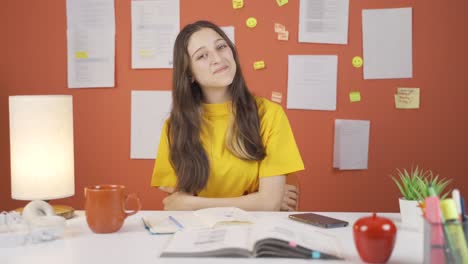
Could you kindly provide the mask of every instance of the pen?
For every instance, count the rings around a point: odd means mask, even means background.
[[[182,224],[173,217],[172,216],[168,216],[169,220],[175,224],[179,229],[183,229],[184,228]]]
[[[458,215],[459,215],[459,219],[461,220],[461,208],[460,193],[458,189],[454,189],[452,192],[452,198],[455,202],[456,207]]]
[[[461,213],[462,221],[465,222],[466,222],[466,214],[465,205],[465,201],[463,197],[461,197],[460,200],[461,209]]]

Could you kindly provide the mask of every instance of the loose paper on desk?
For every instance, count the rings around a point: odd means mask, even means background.
[[[136,1],[132,0],[131,3],[132,25],[132,69],[161,68],[172,68],[173,45],[176,37],[180,29],[179,20],[180,22],[179,0]]]
[[[336,110],[337,71],[338,56],[334,55],[289,55],[288,60],[288,80],[287,109],[329,110]]]
[[[363,74],[365,79],[412,78],[412,8],[395,8],[393,9],[370,9],[362,11],[363,44],[364,66]]]
[[[420,100],[420,89],[418,88],[399,88],[397,89],[397,93],[395,96],[395,105],[397,109],[417,109],[419,108]]]
[[[172,102],[171,91],[131,91],[131,148],[130,159],[153,159],[156,157],[161,134],[164,122],[169,116],[171,106]]]
[[[337,119],[335,121],[334,152],[333,167],[341,170],[345,170],[368,169],[368,153],[369,143],[370,121],[366,120],[347,120]]]
[[[115,63],[115,21],[114,0],[78,1],[80,0],[67,0],[66,8],[67,18],[67,78],[69,88],[115,87],[114,79]]]
[[[347,44],[348,32],[349,0],[300,0],[299,28],[299,32],[298,34],[299,42],[324,43],[339,44]]]

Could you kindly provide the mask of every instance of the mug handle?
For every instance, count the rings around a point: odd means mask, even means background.
[[[125,212],[126,216],[124,217],[127,217],[137,213],[141,208],[141,203],[139,197],[134,193],[132,193],[127,195],[125,201],[125,205],[126,205],[128,200],[131,198],[136,200],[137,204],[137,209],[133,211],[126,213],[128,212]]]

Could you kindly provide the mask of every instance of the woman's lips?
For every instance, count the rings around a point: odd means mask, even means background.
[[[229,66],[224,66],[214,71],[213,74],[216,74],[221,72],[229,68],[227,67]]]

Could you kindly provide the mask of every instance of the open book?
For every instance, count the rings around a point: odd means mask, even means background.
[[[301,229],[284,220],[272,222],[263,222],[252,225],[230,226],[226,226],[215,228],[209,228],[194,230],[184,230],[174,234],[167,247],[162,252],[161,257],[274,257],[316,259],[342,259],[339,253],[340,251],[337,247],[339,244],[335,237],[326,234],[314,229],[308,229],[306,233]]]
[[[232,207],[219,207],[215,208],[208,208],[195,211],[177,212],[177,215],[172,212],[160,212],[156,215],[148,216],[144,216],[142,219],[145,226],[151,234],[172,234],[180,230],[191,230],[203,228],[211,228],[224,225],[239,224],[251,224],[255,222],[255,218],[247,212],[238,208]]]

